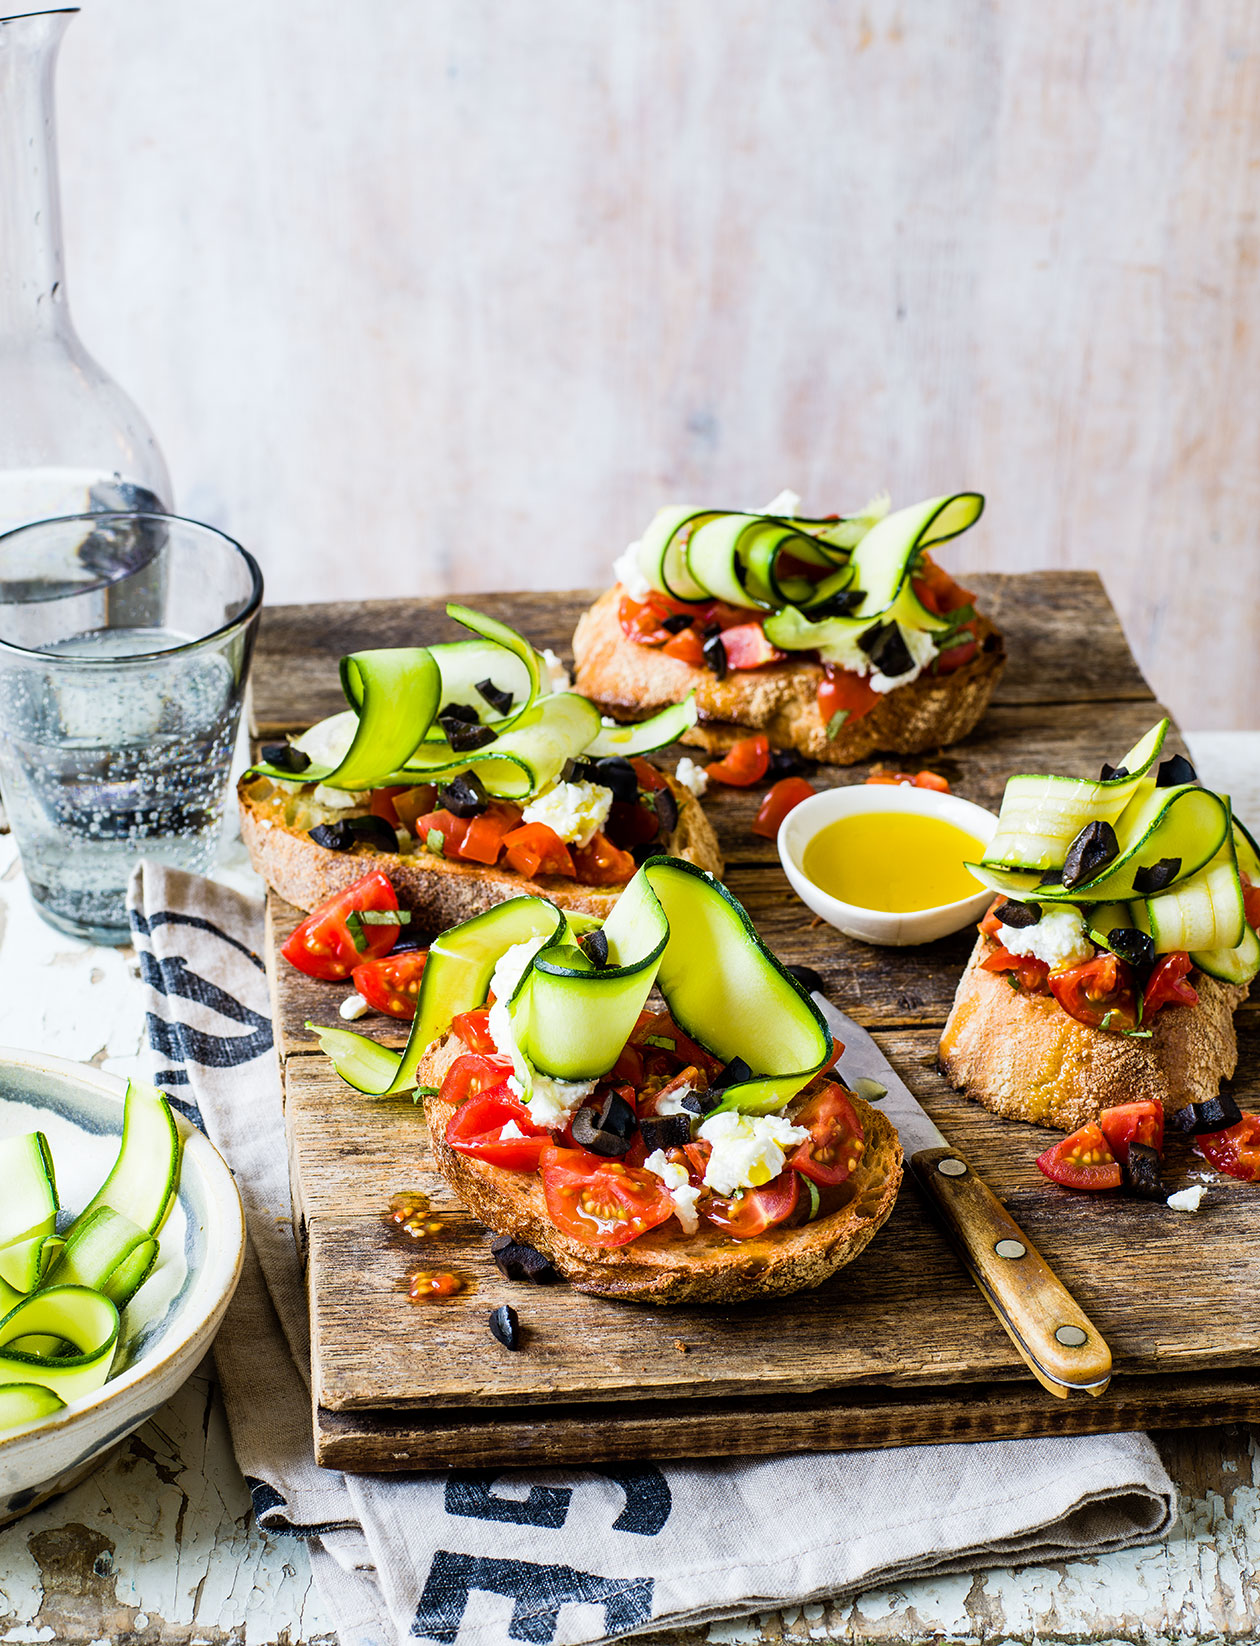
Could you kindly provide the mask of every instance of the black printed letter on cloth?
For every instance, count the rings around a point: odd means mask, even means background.
[[[654,1580],[643,1578],[614,1581],[566,1566],[537,1564],[520,1560],[479,1557],[439,1550],[435,1554],[410,1632],[414,1637],[436,1640],[450,1646],[455,1642],[469,1594],[476,1589],[513,1598],[514,1604],[508,1632],[511,1639],[545,1646],[554,1639],[560,1607],[568,1601],[603,1604],[605,1631],[608,1635],[626,1634],[650,1620]]]
[[[447,1480],[444,1502],[446,1513],[473,1519],[550,1528],[563,1526],[573,1493],[571,1488],[532,1487],[526,1500],[516,1500],[492,1495],[491,1488],[500,1471],[452,1471]],[[673,1500],[664,1474],[653,1465],[629,1465],[623,1468],[615,1466],[589,1466],[591,1471],[619,1483],[626,1495],[626,1505],[612,1525],[613,1529],[643,1536],[655,1536],[667,1523]]]

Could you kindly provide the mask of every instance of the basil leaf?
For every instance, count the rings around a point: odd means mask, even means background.
[[[850,716],[851,710],[842,708],[835,712],[828,723],[826,734],[828,740],[834,740],[845,723]]]

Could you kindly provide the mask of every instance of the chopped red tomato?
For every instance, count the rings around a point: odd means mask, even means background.
[[[752,833],[767,839],[774,839],[783,820],[796,806],[813,795],[815,791],[810,783],[801,776],[783,778],[772,786],[763,799],[751,829]]]
[[[671,638],[670,631],[664,627],[664,620],[671,616],[686,615],[707,620],[714,603],[706,602],[696,604],[679,601],[659,591],[652,590],[644,601],[637,601],[627,594],[622,595],[618,611],[620,626],[627,637],[641,644],[662,645]]]
[[[468,820],[468,827],[459,848],[460,859],[491,865],[497,863],[505,837],[519,826],[520,814],[519,808],[493,805],[482,813]]]
[[[1091,1123],[1058,1142],[1038,1157],[1036,1164],[1046,1177],[1067,1187],[1082,1190],[1114,1189],[1120,1187],[1122,1179],[1121,1170],[1098,1123]]]
[[[457,1107],[470,1098],[503,1085],[512,1071],[512,1064],[505,1060],[468,1052],[456,1058],[448,1068],[442,1082],[439,1094],[442,1102]]]
[[[512,1093],[504,1082],[465,1100],[448,1120],[445,1136],[448,1146],[460,1153],[509,1170],[529,1173],[538,1169],[543,1150],[551,1146],[550,1134],[533,1123],[527,1106]]]
[[[662,773],[649,762],[641,757],[631,757],[631,764],[638,779],[640,789],[649,792],[661,789],[667,786],[666,781]]]
[[[721,761],[708,764],[705,768],[709,777],[726,785],[745,787],[761,781],[769,767],[770,753],[769,740],[763,732],[736,741]]]
[[[345,921],[353,911],[389,912],[399,909],[397,895],[384,870],[376,869],[321,904],[304,919],[283,946],[282,953],[291,964],[308,975],[329,981],[343,980],[366,959],[388,954],[396,942],[401,928],[396,924],[368,924],[363,927],[364,950],[358,950]]]
[[[974,659],[980,649],[970,629],[963,628],[958,631],[959,642],[939,652],[935,661],[935,669],[938,674],[947,674],[963,667]]]
[[[759,1188],[745,1188],[732,1197],[711,1196],[700,1203],[698,1208],[706,1219],[734,1239],[753,1238],[785,1222],[796,1210],[800,1193],[800,1178],[795,1170],[785,1169],[774,1180]]]
[[[728,667],[733,670],[750,670],[783,660],[787,654],[767,640],[761,621],[751,621],[724,628],[721,636]]]
[[[838,1084],[828,1082],[794,1118],[794,1124],[808,1128],[811,1136],[789,1157],[788,1166],[820,1185],[834,1185],[844,1182],[860,1163],[864,1150],[864,1132],[847,1094]]]
[[[584,1243],[599,1247],[614,1247],[626,1244],[669,1219],[675,1213],[673,1200],[661,1179],[645,1170],[599,1157],[582,1150],[544,1147],[541,1158],[543,1188],[548,1212],[554,1224],[564,1233]]]
[[[493,1056],[497,1053],[497,1045],[490,1034],[488,1025],[489,1007],[482,1007],[454,1016],[450,1029],[475,1053]]]
[[[392,794],[393,808],[401,826],[407,828],[413,835],[417,833],[417,820],[423,815],[432,811],[436,797],[436,785],[426,784]]]
[[[1246,923],[1254,929],[1260,929],[1260,888],[1254,885],[1245,873],[1240,873],[1240,880],[1243,888],[1244,910]]]
[[[943,615],[971,604],[974,599],[973,593],[962,587],[924,552],[912,580],[913,591],[923,607],[935,615]]]
[[[644,844],[656,838],[660,832],[660,822],[654,809],[637,803],[614,801],[611,806],[605,832],[615,845],[627,850],[636,845]]]
[[[830,730],[837,715],[843,713],[843,719],[836,725],[836,731],[862,718],[879,703],[880,697],[869,683],[869,678],[840,668],[832,664],[823,664],[823,677],[817,689],[817,703],[820,716],[830,735],[836,735]]]
[[[381,818],[392,828],[404,826],[394,804],[396,797],[410,792],[406,786],[396,786],[373,790],[370,796],[369,809],[371,814]]]
[[[355,989],[375,1010],[407,1021],[414,1017],[427,951],[409,950],[399,954],[393,954],[367,961],[354,967],[351,976]]]
[[[950,783],[946,778],[928,770],[922,770],[914,774],[881,770],[872,773],[864,780],[867,785],[892,785],[911,786],[942,793],[951,793]]]
[[[1182,950],[1160,956],[1147,982],[1143,999],[1143,1019],[1151,1018],[1164,1005],[1195,1006],[1199,999],[1198,992],[1185,980],[1192,969],[1192,963],[1188,954]]]
[[[1049,974],[1048,983],[1051,991],[1064,1010],[1087,1026],[1118,1032],[1137,1027],[1137,1007],[1130,966],[1109,951],[1103,951],[1087,962]]]
[[[620,884],[629,880],[636,872],[636,864],[632,855],[614,845],[603,832],[597,830],[585,847],[574,847],[572,855],[577,878],[585,884],[595,886]]]
[[[1165,1118],[1162,1104],[1153,1100],[1141,1100],[1108,1109],[1099,1116],[1098,1124],[1115,1159],[1123,1165],[1128,1159],[1130,1144],[1136,1143],[1150,1147],[1162,1154]]]
[[[1002,923],[998,920],[995,910],[1006,900],[1001,893],[994,899],[984,917],[979,923],[979,931],[987,936],[995,938]]]
[[[651,1118],[660,1116],[662,1100],[680,1092],[702,1086],[703,1082],[698,1066],[692,1064],[681,1069],[665,1084],[655,1091],[643,1098],[640,1113],[644,1116]]]
[[[526,878],[531,878],[540,873],[576,877],[576,869],[567,846],[548,825],[538,822],[531,822],[513,830],[504,837],[505,864]]]
[[[697,669],[705,665],[702,635],[693,627],[689,627],[669,637],[662,647],[662,653]]]
[[[1049,969],[1048,964],[1033,957],[1015,955],[998,944],[981,963],[982,968],[994,972],[1009,972],[1015,975],[1021,989],[1028,993],[1045,993]]]
[[[614,1082],[628,1084],[637,1093],[644,1084],[645,1072],[643,1055],[639,1048],[628,1042],[622,1049],[608,1076]]]
[[[1216,1133],[1201,1135],[1195,1141],[1196,1150],[1206,1158],[1221,1172],[1244,1181],[1260,1182],[1260,1115],[1245,1111],[1240,1121],[1231,1127]]]
[[[653,1046],[665,1051],[685,1064],[693,1064],[711,1074],[716,1073],[721,1067],[721,1061],[702,1047],[682,1031],[667,1011],[657,1012],[643,1011],[630,1035],[631,1043],[647,1048]]]
[[[458,817],[443,807],[416,818],[415,834],[421,842],[432,845],[432,835],[441,836],[441,854],[447,857],[458,857],[465,836],[468,830],[469,820]]]

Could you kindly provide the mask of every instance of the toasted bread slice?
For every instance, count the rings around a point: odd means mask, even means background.
[[[992,948],[988,939],[980,935],[963,975],[940,1043],[939,1064],[949,1082],[998,1115],[1069,1132],[1097,1118],[1103,1110],[1128,1102],[1153,1099],[1168,1113],[1216,1095],[1221,1080],[1233,1075],[1238,1057],[1233,1012],[1248,994],[1248,986],[1232,986],[1196,973],[1197,1006],[1165,1006],[1149,1021],[1150,1040],[1089,1028],[1066,1013],[1051,995],[1029,995],[1011,988],[1004,975],[984,970],[981,963]]]
[[[363,844],[341,853],[317,845],[306,832],[312,825],[344,814],[323,812],[305,797],[278,788],[266,778],[245,776],[238,785],[241,831],[254,868],[281,897],[306,912],[376,868],[385,868],[402,904],[431,930],[443,930],[513,896],[537,892],[564,908],[606,919],[623,887],[594,887],[565,877],[542,875],[529,880],[509,869],[445,859],[428,852],[384,853]],[[660,847],[721,877],[724,866],[717,839],[699,801],[669,774],[661,773],[678,804],[678,822],[672,834]]]
[[[896,1131],[883,1115],[854,1095],[851,1099],[867,1139],[861,1164],[844,1187],[853,1191],[848,1204],[815,1222],[738,1241],[703,1223],[695,1236],[678,1237],[675,1219],[620,1248],[595,1248],[560,1232],[548,1214],[540,1177],[506,1170],[452,1151],[445,1142],[446,1126],[456,1106],[428,1094],[424,1100],[432,1152],[441,1172],[466,1205],[487,1227],[530,1245],[550,1258],[555,1268],[579,1290],[624,1300],[665,1305],[707,1302],[729,1303],[812,1288],[859,1255],[891,1213],[901,1179],[903,1155]],[[421,1083],[438,1086],[451,1062],[468,1049],[456,1036],[448,1036],[428,1051],[417,1074]]]
[[[719,755],[752,731],[765,731],[775,747],[795,750],[824,764],[851,765],[877,752],[915,753],[958,741],[973,729],[986,709],[1006,660],[1000,635],[983,615],[973,624],[980,647],[973,661],[946,675],[925,675],[888,693],[874,708],[830,738],[816,701],[823,670],[819,663],[800,659],[729,673],[725,679],[627,639],[620,628],[618,609],[623,590],[617,584],[581,616],[573,640],[577,689],[617,718],[642,717],[695,691],[699,720],[681,739]]]

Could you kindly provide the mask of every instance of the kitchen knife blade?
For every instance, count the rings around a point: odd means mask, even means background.
[[[870,1034],[815,990],[812,996],[844,1050],[836,1067],[846,1082],[878,1107],[897,1129],[908,1164],[919,1186],[943,1221],[947,1234],[1018,1352],[1044,1387],[1060,1399],[1081,1392],[1097,1397],[1111,1381],[1111,1354],[1105,1340],[1002,1204],[946,1139],[906,1086]],[[878,1098],[869,1081],[885,1089],[886,1095]]]

